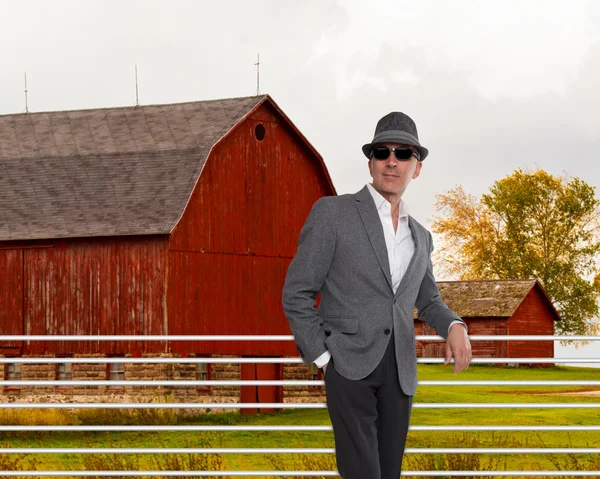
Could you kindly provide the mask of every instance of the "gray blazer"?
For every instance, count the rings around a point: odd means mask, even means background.
[[[300,234],[297,252],[288,269],[282,294],[283,308],[294,336],[298,351],[307,367],[328,349],[334,360],[336,371],[346,378],[356,380],[364,378],[374,370],[384,355],[390,336],[393,331],[400,384],[406,395],[415,395],[417,383],[417,366],[413,312],[414,305],[419,311],[418,317],[446,339],[450,323],[455,320],[463,321],[442,301],[432,272],[431,255],[433,244],[431,233],[409,214],[409,224],[415,243],[415,251],[395,294],[392,288],[390,269],[382,224],[372,197],[366,186],[357,193],[320,198],[313,206]],[[320,308],[316,309],[316,297],[321,292]]]

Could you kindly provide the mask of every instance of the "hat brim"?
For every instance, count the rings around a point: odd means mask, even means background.
[[[428,155],[428,149],[422,146],[414,136],[406,132],[398,131],[384,131],[377,134],[371,143],[363,145],[362,150],[366,157],[370,159],[372,149],[376,144],[387,143],[397,143],[410,145],[415,147],[420,154],[420,161],[423,161]]]

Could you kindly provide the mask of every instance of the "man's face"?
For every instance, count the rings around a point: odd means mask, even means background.
[[[373,185],[375,189],[385,197],[392,196],[398,199],[401,197],[411,180],[418,178],[422,166],[422,162],[417,160],[415,156],[406,161],[396,159],[395,154],[392,151],[386,160],[377,160],[372,157],[369,161],[369,170],[373,180]],[[396,143],[382,143],[381,145],[391,148],[402,147],[409,147],[409,145]]]

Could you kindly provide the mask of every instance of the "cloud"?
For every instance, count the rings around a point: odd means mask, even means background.
[[[329,65],[335,73],[338,100],[344,100],[360,87],[384,90],[397,80],[409,85],[417,84],[423,64],[433,70],[443,69],[461,74],[467,84],[483,97],[489,99],[504,97],[519,99],[548,94],[563,95],[577,76],[593,45],[600,41],[600,9],[597,4],[589,1],[535,0],[509,0],[480,2],[469,0],[455,0],[451,2],[386,0],[367,2],[359,0],[339,0],[338,4],[345,12],[322,35],[314,45],[306,66]]]
[[[412,69],[408,69],[400,72],[391,72],[391,76],[394,81],[398,83],[411,85],[415,85],[420,82],[420,78],[416,75]]]

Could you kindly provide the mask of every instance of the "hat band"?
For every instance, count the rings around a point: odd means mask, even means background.
[[[411,134],[407,132],[396,130],[386,130],[388,131],[383,131],[376,134],[371,144],[386,142],[393,142],[402,143],[406,142],[413,145],[421,146],[417,138]]]

